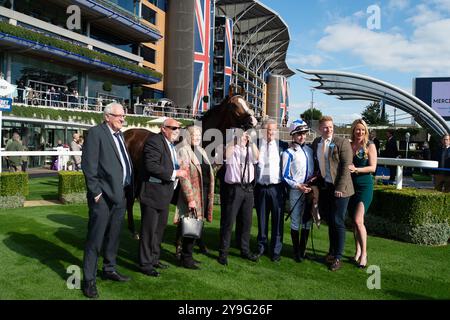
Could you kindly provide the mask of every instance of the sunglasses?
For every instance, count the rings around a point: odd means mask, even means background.
[[[181,127],[173,126],[166,126],[164,127],[172,130],[173,130],[173,131],[181,129]]]

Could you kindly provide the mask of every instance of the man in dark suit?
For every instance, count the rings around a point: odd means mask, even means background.
[[[284,218],[283,220],[286,191],[282,178],[281,171],[281,154],[287,149],[288,144],[278,139],[278,132],[277,123],[273,120],[268,120],[261,126],[264,131],[264,136],[260,143],[259,150],[259,161],[256,167],[255,177],[256,181],[255,192],[255,200],[258,223],[258,233],[257,237],[258,247],[258,256],[264,255],[265,250],[270,249],[271,255],[271,260],[275,262],[280,261],[283,242]],[[271,213],[271,232],[270,247],[268,241],[269,219]]]
[[[330,244],[328,253],[325,259],[328,264],[331,271],[335,271],[341,268],[341,261],[345,243],[345,218],[348,204],[350,197],[354,194],[354,190],[349,167],[353,161],[352,149],[348,139],[333,136],[334,130],[332,117],[324,116],[319,121],[319,129],[322,136],[315,139],[312,145],[315,163],[315,171],[319,170],[320,174],[323,179],[323,183],[320,190],[319,201],[319,208],[320,214],[324,216],[328,224],[329,240]]]
[[[399,154],[398,153],[398,149],[396,140],[394,136],[394,130],[390,129],[386,131],[387,138],[387,142],[385,147],[384,156],[384,157],[389,158],[397,158]],[[390,171],[390,179],[391,181],[395,181],[396,175],[396,166],[388,166],[388,167]]]
[[[82,166],[87,188],[87,199],[89,210],[89,218],[87,238],[84,254],[83,270],[84,274],[83,291],[84,295],[90,298],[98,297],[96,285],[97,259],[103,247],[103,278],[115,281],[129,281],[130,278],[117,272],[116,267],[116,258],[119,245],[119,238],[121,227],[125,212],[125,193],[132,187],[132,170],[130,158],[120,131],[124,121],[124,110],[121,104],[111,103],[104,108],[104,122],[90,129],[83,147],[82,160]]]
[[[175,178],[187,178],[187,171],[179,169],[176,152],[173,144],[177,139],[179,135],[180,125],[176,120],[169,118],[163,122],[160,134],[150,136],[145,143],[144,147],[143,156],[144,174],[140,197],[141,205],[141,228],[139,254],[139,262],[141,271],[146,275],[158,277],[159,273],[155,268],[166,269],[168,265],[161,263],[159,259],[164,230],[167,224],[170,203],[177,182]]]

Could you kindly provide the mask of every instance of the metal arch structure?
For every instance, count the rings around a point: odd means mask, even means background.
[[[326,94],[336,96],[341,100],[358,100],[375,101],[384,100],[387,104],[402,110],[410,114],[420,123],[424,123],[440,136],[450,132],[450,126],[440,115],[424,102],[411,94],[389,83],[370,77],[358,74],[345,72],[324,70],[297,70],[312,77],[306,79],[320,84],[313,88],[324,91]]]
[[[233,29],[233,57],[235,61],[243,66],[249,71],[263,78],[263,75],[267,72],[288,77],[293,76],[295,72],[289,69],[285,61],[290,38],[288,26],[278,14],[263,4],[256,0],[216,0],[215,5],[217,12],[233,19],[234,28]]]

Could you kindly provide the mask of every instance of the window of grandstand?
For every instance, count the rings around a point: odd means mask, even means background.
[[[144,5],[143,7],[142,5],[142,12],[141,14],[143,19],[155,25],[156,25],[156,12],[153,10]]]
[[[141,49],[141,57],[142,57],[147,61],[154,64],[155,62],[156,64],[156,52],[155,50],[145,46],[142,46]]]

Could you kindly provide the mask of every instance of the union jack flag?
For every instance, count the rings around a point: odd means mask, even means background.
[[[232,78],[232,56],[233,44],[232,40],[233,28],[233,23],[231,18],[226,18],[225,23],[225,68],[224,77],[225,75],[224,84],[225,88],[224,92],[226,97],[229,93],[229,88]]]
[[[280,125],[281,125],[288,112],[289,100],[289,88],[287,78],[283,77],[281,79],[280,106]]]
[[[211,30],[214,19],[214,0],[195,0],[195,8],[194,39],[194,88],[193,86],[194,93],[193,106],[192,110],[194,115],[200,112],[208,111],[209,105],[209,99],[208,102],[203,101],[203,96],[209,96],[210,74],[210,58],[212,50],[212,34]]]

